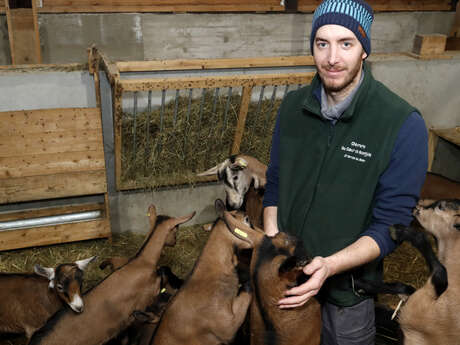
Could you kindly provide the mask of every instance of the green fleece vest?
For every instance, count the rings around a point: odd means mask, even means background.
[[[280,229],[294,234],[302,238],[305,246],[312,256],[328,256],[342,249],[357,240],[362,232],[370,225],[374,203],[374,196],[379,178],[388,165],[397,135],[402,124],[415,109],[372,77],[369,69],[365,64],[363,81],[349,107],[342,115],[335,125],[322,117],[319,102],[312,92],[320,86],[319,76],[315,77],[311,85],[289,93],[280,107],[280,149],[278,223]],[[328,301],[338,306],[350,306],[362,301],[364,297],[356,295],[352,288],[352,280],[356,278],[377,279],[381,274],[381,262],[374,261],[351,272],[347,272],[334,276],[327,280],[321,291],[321,295]]]

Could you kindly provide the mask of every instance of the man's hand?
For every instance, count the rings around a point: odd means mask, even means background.
[[[303,268],[303,272],[311,277],[303,284],[286,291],[285,294],[287,297],[282,299],[278,302],[278,306],[283,309],[301,306],[306,303],[309,299],[317,294],[327,278],[331,275],[331,270],[327,263],[326,259],[318,256],[313,259],[310,263]]]

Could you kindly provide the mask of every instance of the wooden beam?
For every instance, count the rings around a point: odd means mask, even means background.
[[[314,66],[314,61],[312,56],[308,55],[306,56],[295,56],[273,57],[245,58],[210,59],[185,59],[167,60],[145,61],[137,61],[115,62],[119,72],[161,71],[178,70],[199,70],[216,69],[239,68],[277,67],[312,66]]]
[[[299,84],[307,84],[311,82],[315,74],[314,72],[306,72],[302,73],[268,74],[237,75],[225,76],[199,77],[177,78],[161,78],[120,80],[120,86],[123,92],[130,91],[145,91],[152,90],[175,89],[206,88],[228,87],[251,86]]]
[[[397,11],[448,11],[452,10],[451,0],[419,0],[415,1],[411,0],[367,0],[368,4],[372,7],[375,12],[384,12],[388,11],[392,12]],[[321,2],[321,0],[298,0],[298,10],[302,12],[313,12]]]
[[[38,25],[37,10],[35,6],[35,0],[31,0],[32,8],[11,8],[9,4],[9,0],[5,0],[10,46],[10,50],[12,62],[12,65],[37,63],[39,64],[42,62],[38,29]]]
[[[290,7],[288,7],[291,0],[285,0],[288,6],[285,7],[281,5],[279,0],[258,0],[254,1],[230,0],[211,1],[177,0],[172,0],[167,2],[156,0],[151,1],[145,0],[120,0],[116,1],[108,0],[82,0],[78,1],[64,0],[44,0],[44,6],[38,9],[38,13],[82,13],[127,12],[174,12],[178,13],[191,12],[280,12],[289,11]],[[451,0],[367,0],[376,12],[391,11],[448,11],[452,10]],[[321,2],[321,0],[297,0],[297,10],[300,12],[313,12]],[[0,13],[5,11],[3,6],[4,0],[0,0]]]
[[[234,138],[232,148],[230,153],[231,155],[238,154],[240,150],[241,141],[242,139],[246,121],[247,116],[250,102],[252,93],[252,86],[244,86],[243,89],[241,103],[238,118],[237,126],[236,126]]]

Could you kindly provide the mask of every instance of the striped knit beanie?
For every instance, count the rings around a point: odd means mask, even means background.
[[[352,31],[360,42],[369,57],[371,50],[371,43],[370,38],[371,30],[371,26],[374,17],[372,8],[363,0],[324,0],[317,8],[314,13],[310,41],[311,52],[313,53],[313,49],[314,39],[317,31],[321,26],[330,24],[341,25]]]

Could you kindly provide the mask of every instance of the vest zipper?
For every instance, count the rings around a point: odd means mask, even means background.
[[[328,147],[330,147],[333,140],[334,134],[335,130],[334,132],[335,124],[334,125],[332,121],[331,121],[329,121],[329,126],[328,143]]]

